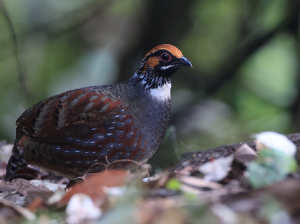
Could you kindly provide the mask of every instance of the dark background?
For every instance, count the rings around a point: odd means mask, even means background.
[[[108,0],[104,1],[90,0],[0,0],[1,5],[0,30],[0,140],[14,141],[15,133],[15,121],[26,108],[47,97],[75,88],[99,84],[108,84],[124,80],[131,76],[145,53],[157,45],[167,43],[177,46],[192,63],[194,69],[182,68],[172,77],[172,105],[171,126],[160,149],[151,161],[157,167],[166,167],[174,164],[182,152],[202,150],[228,143],[246,140],[250,133],[270,130],[288,134],[300,130],[299,37],[299,14],[300,4],[298,0]]]

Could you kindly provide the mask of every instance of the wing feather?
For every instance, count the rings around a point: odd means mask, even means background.
[[[30,139],[48,142],[65,142],[66,137],[74,137],[88,134],[92,128],[102,126],[114,114],[118,112],[120,108],[126,107],[126,104],[120,100],[113,99],[106,95],[104,95],[95,90],[91,91],[88,87],[84,89],[72,90],[46,99],[36,104],[24,112],[16,122],[17,126],[22,128],[24,132]]]

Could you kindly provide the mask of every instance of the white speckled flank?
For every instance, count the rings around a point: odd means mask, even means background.
[[[169,100],[171,96],[171,91],[170,93],[171,87],[171,83],[167,83],[154,89],[150,89],[150,95],[154,98],[155,98],[160,101],[164,101]]]

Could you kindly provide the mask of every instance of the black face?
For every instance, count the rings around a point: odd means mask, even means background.
[[[174,72],[175,72],[181,67],[185,66],[192,67],[192,64],[186,58],[182,56],[179,58],[175,56],[169,51],[164,49],[160,49],[149,54],[142,60],[140,66],[136,72],[136,76],[140,82],[144,82],[145,89],[157,88],[157,86],[161,86],[166,83],[170,82],[170,78]]]
[[[169,77],[181,67],[184,66],[192,67],[191,63],[184,57],[178,58],[174,56],[169,52],[165,50],[162,50],[162,52],[158,52],[159,54],[159,64],[155,66],[155,68],[156,72],[166,77]]]
[[[146,57],[143,61],[146,63],[147,67],[142,67],[152,73],[153,72],[157,75],[165,77],[169,77],[181,67],[184,66],[192,67],[192,64],[184,57],[178,58],[173,55],[167,50],[162,49],[152,53]],[[147,63],[148,60],[148,65]]]

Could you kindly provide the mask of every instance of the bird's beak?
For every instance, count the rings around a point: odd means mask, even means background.
[[[178,63],[177,64],[182,67],[182,66],[193,67],[190,61],[186,58],[182,56],[178,61]]]

